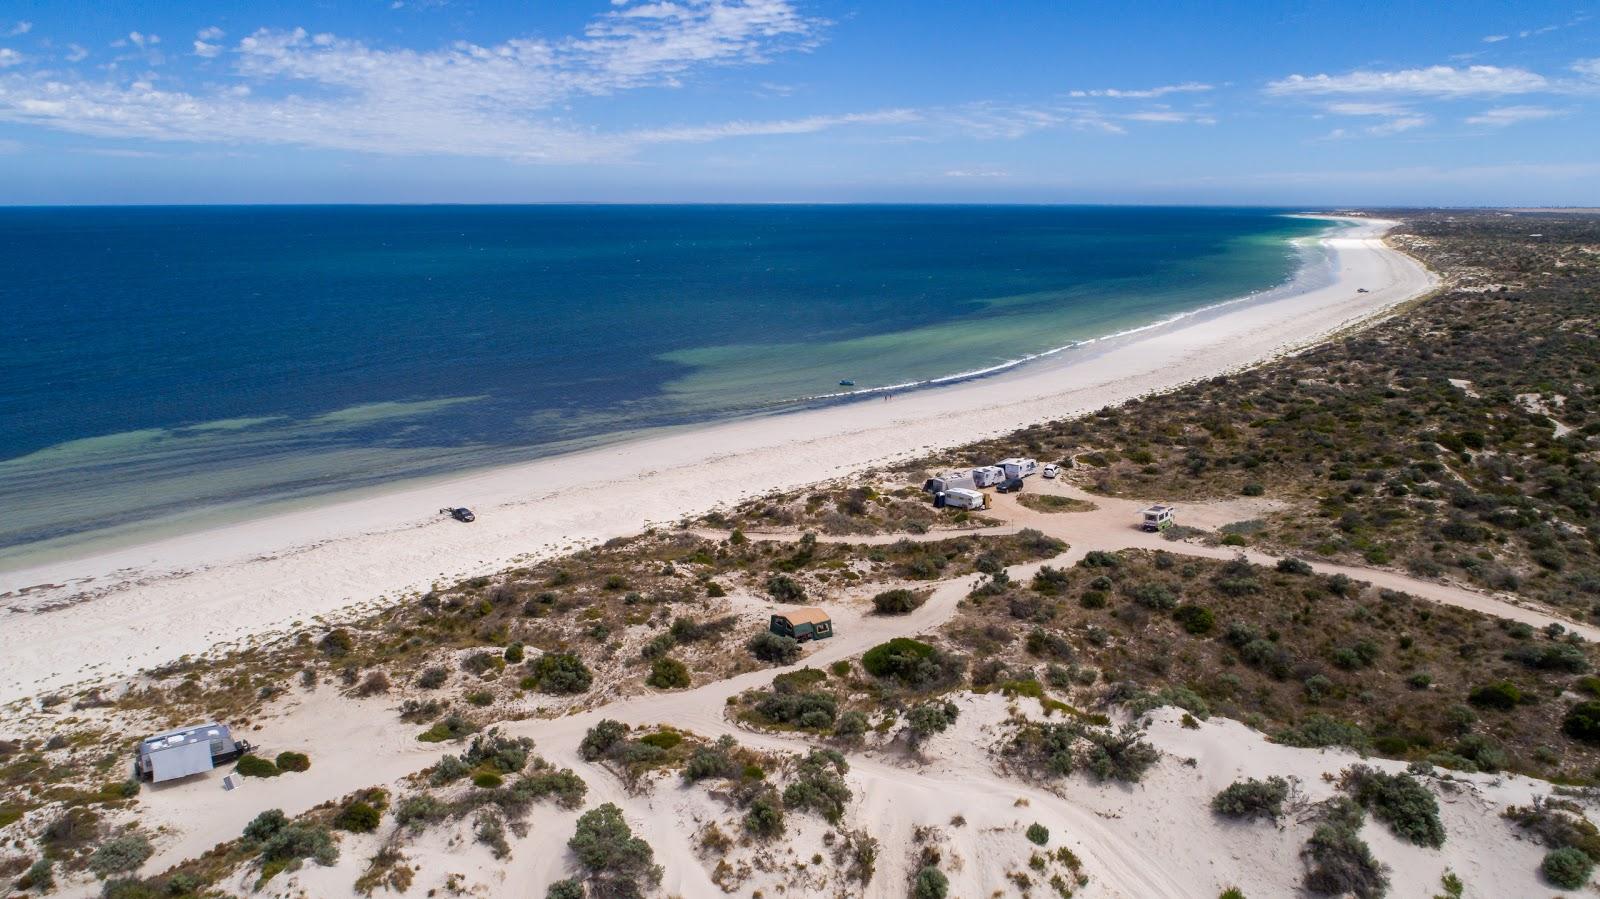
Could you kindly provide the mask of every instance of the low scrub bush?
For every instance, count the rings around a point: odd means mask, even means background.
[[[793,638],[768,631],[764,631],[752,637],[746,645],[749,650],[758,660],[785,665],[793,662],[800,656],[800,644]]]
[[[1385,822],[1396,835],[1417,845],[1432,848],[1443,846],[1446,837],[1435,797],[1417,778],[1405,773],[1391,774],[1363,765],[1356,765],[1344,772],[1341,784],[1359,804],[1367,809],[1379,820]]]
[[[245,755],[238,759],[236,766],[237,773],[249,777],[275,777],[282,773],[272,761],[252,755]]]
[[[1211,805],[1214,812],[1227,817],[1250,819],[1260,816],[1275,820],[1282,815],[1282,806],[1289,793],[1289,782],[1281,777],[1273,776],[1263,780],[1252,779],[1236,782],[1218,793],[1213,799]]]
[[[907,614],[922,606],[926,601],[927,595],[907,589],[894,589],[878,593],[872,600],[875,610],[878,614],[891,615]]]
[[[536,689],[547,694],[569,695],[581,693],[589,689],[593,681],[592,673],[579,657],[570,653],[546,653],[527,666]]]

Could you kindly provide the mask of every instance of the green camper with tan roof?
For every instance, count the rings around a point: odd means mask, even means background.
[[[833,634],[831,620],[825,611],[816,607],[799,607],[772,614],[770,622],[770,630],[774,633],[792,638],[801,642],[831,638]]]

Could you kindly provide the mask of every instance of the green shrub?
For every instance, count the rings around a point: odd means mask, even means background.
[[[478,726],[458,715],[452,714],[437,722],[417,737],[418,741],[434,743],[460,740],[477,731]]]
[[[20,890],[35,890],[42,893],[51,891],[55,885],[55,880],[53,867],[54,862],[47,858],[40,858],[33,862],[15,883],[16,888]]]
[[[303,772],[309,770],[311,765],[309,757],[303,753],[292,751],[283,751],[276,757],[275,764],[280,771],[287,772]]]
[[[901,637],[873,647],[863,655],[862,666],[872,675],[882,678],[893,677],[913,687],[925,687],[951,680],[960,675],[962,663],[931,645],[914,639]]]
[[[1287,574],[1312,574],[1309,561],[1299,560],[1299,558],[1289,558],[1287,557],[1278,559],[1278,573]]]
[[[1575,848],[1563,847],[1548,852],[1542,861],[1541,869],[1545,877],[1553,884],[1564,889],[1579,889],[1587,883],[1592,873],[1594,862],[1587,854]]]
[[[1215,813],[1228,817],[1249,819],[1260,816],[1275,820],[1282,815],[1282,805],[1289,793],[1289,782],[1282,777],[1272,776],[1263,781],[1252,778],[1237,782],[1219,792],[1212,800],[1211,807]]]
[[[548,889],[545,899],[584,899],[584,888],[579,881],[569,878],[552,883]]]
[[[901,637],[875,646],[867,651],[862,658],[863,668],[875,676],[882,677],[892,676],[915,662],[931,657],[935,650],[934,646],[909,638]]]
[[[1189,634],[1202,635],[1209,633],[1215,627],[1215,618],[1212,612],[1207,608],[1195,605],[1184,605],[1177,608],[1173,614],[1174,618]]]
[[[1310,864],[1304,879],[1305,886],[1312,892],[1338,896],[1353,895],[1360,899],[1381,899],[1387,892],[1389,881],[1386,868],[1374,858],[1368,846],[1358,835],[1361,819],[1360,807],[1348,799],[1336,799],[1328,804],[1324,814],[1324,822],[1318,825],[1303,851]]]
[[[248,823],[243,830],[244,841],[256,843],[263,841],[288,824],[288,819],[280,809],[269,809],[260,813]]]
[[[630,896],[641,895],[661,880],[661,868],[653,862],[653,850],[645,841],[634,836],[617,805],[607,803],[583,813],[568,844],[588,874],[598,896]]]
[[[1592,743],[1600,743],[1600,701],[1589,700],[1576,704],[1570,708],[1563,720],[1562,728],[1564,732],[1573,738]]]
[[[1439,818],[1437,801],[1430,791],[1414,777],[1406,773],[1390,774],[1362,765],[1356,765],[1344,773],[1343,784],[1357,802],[1371,811],[1374,816],[1387,824],[1396,835],[1417,845],[1433,848],[1442,847],[1446,837],[1443,825]]]
[[[531,663],[528,667],[539,691],[550,694],[577,694],[588,690],[593,681],[592,673],[577,655],[569,653],[546,653]]]
[[[913,899],[944,899],[948,894],[949,885],[946,876],[937,868],[930,865],[923,867],[918,871],[914,880],[912,893]]]
[[[525,657],[525,649],[523,644],[519,642],[512,642],[505,650],[503,656],[504,660],[509,664],[519,664],[523,662]]]
[[[1036,845],[1043,846],[1048,844],[1050,837],[1049,830],[1042,824],[1035,822],[1028,827],[1025,835],[1028,840]]]
[[[319,643],[319,646],[324,653],[332,657],[338,658],[349,654],[354,649],[354,641],[350,634],[342,629],[335,629],[326,634]]]
[[[1312,715],[1296,726],[1279,731],[1273,738],[1277,743],[1305,748],[1319,748],[1333,746],[1343,746],[1362,752],[1370,745],[1370,739],[1363,729],[1354,723],[1338,720],[1325,715]]]
[[[934,734],[945,732],[957,719],[960,710],[952,702],[934,701],[915,706],[906,715],[908,733],[912,746],[919,746]]]
[[[503,785],[504,780],[502,775],[494,771],[483,770],[473,774],[472,778],[472,782],[476,787],[484,789],[492,789],[497,788]]]
[[[769,840],[782,835],[785,830],[784,816],[782,811],[769,795],[763,793],[751,801],[743,821],[744,829],[758,839]]]
[[[239,758],[236,764],[236,772],[243,776],[254,777],[274,777],[282,773],[272,761],[252,755],[246,755]]]
[[[108,840],[95,849],[87,859],[88,868],[101,878],[136,870],[155,852],[149,840],[141,834],[129,833]]]
[[[889,615],[907,614],[915,610],[925,603],[927,596],[908,589],[893,589],[876,594],[872,601],[876,612],[880,614]]]
[[[1512,709],[1523,700],[1523,694],[1518,687],[1508,681],[1502,681],[1477,687],[1469,693],[1468,701],[1475,706],[1505,711]]]
[[[435,689],[443,685],[448,680],[448,670],[442,667],[431,667],[424,670],[417,678],[417,685],[424,689]]]
[[[686,666],[680,661],[670,657],[662,657],[655,660],[646,682],[650,686],[660,689],[670,689],[685,688],[691,685],[690,674]]]
[[[639,742],[664,750],[670,750],[681,744],[684,736],[676,730],[664,729],[659,731],[639,737]]]
[[[333,826],[338,829],[356,833],[369,833],[376,830],[381,820],[381,812],[369,802],[357,800],[345,806],[334,819]]]
[[[800,656],[800,645],[795,639],[768,631],[764,631],[750,638],[746,646],[758,660],[786,665],[795,661]]]
[[[613,747],[626,738],[629,730],[627,725],[611,719],[603,719],[588,730],[579,747],[581,757],[587,761],[595,761],[605,756]]]
[[[806,597],[806,592],[803,586],[793,578],[784,574],[776,574],[769,578],[766,584],[766,589],[778,602],[791,603],[796,603],[804,601]]]

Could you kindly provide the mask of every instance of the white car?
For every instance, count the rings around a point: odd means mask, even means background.
[[[1059,475],[1060,469],[1057,464],[1051,463],[1045,465],[1042,470],[1042,477],[1049,479],[1054,479]]]

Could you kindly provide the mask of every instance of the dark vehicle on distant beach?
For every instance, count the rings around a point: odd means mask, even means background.
[[[471,510],[465,507],[457,507],[453,508],[446,508],[440,510],[442,514],[447,514],[458,522],[469,523],[475,521],[475,515]]]
[[[996,488],[997,492],[1002,493],[1021,492],[1023,488],[1023,480],[1019,478],[1010,478],[1000,483]]]

